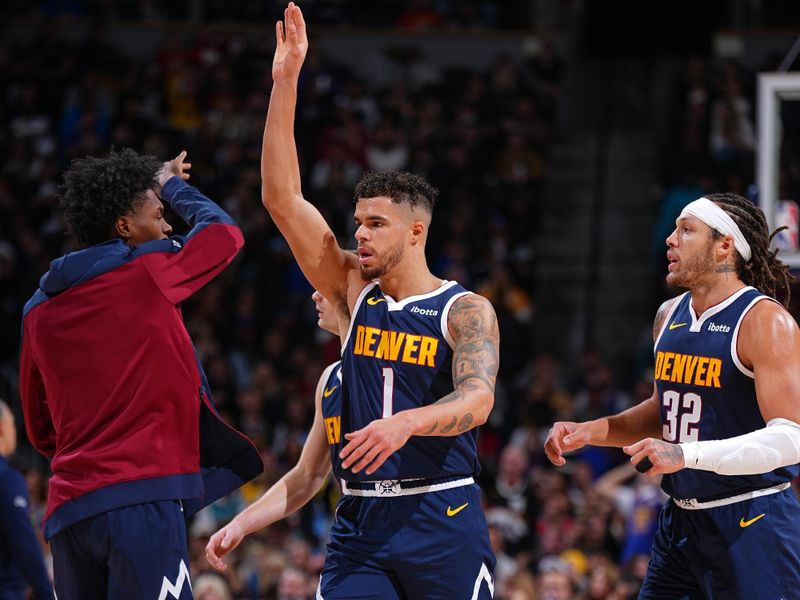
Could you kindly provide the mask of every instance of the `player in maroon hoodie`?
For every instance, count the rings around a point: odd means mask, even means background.
[[[262,471],[257,449],[243,436],[223,423],[211,403],[208,385],[181,316],[180,303],[221,272],[243,246],[243,234],[223,210],[184,181],[188,177],[185,151],[168,163],[126,149],[106,157],[75,160],[65,175],[64,216],[83,249],[55,260],[24,310],[20,386],[28,436],[37,449],[53,460],[44,535],[51,541],[57,594],[60,600],[104,598],[191,598],[184,517],[238,487]],[[164,216],[164,203],[193,228],[186,236],[173,236]]]

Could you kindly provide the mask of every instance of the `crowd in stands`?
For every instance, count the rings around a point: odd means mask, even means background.
[[[322,26],[381,27],[396,27],[404,31],[457,31],[483,29],[517,29],[529,26],[531,10],[523,3],[504,3],[497,0],[385,0],[365,10],[366,5],[356,0],[303,0],[302,7],[309,21]],[[222,0],[63,0],[43,0],[36,2],[9,0],[0,11],[18,16],[40,15],[47,18],[122,20],[131,22],[164,23],[189,20],[207,23],[261,23],[274,21],[281,15],[286,3],[275,1],[243,0],[233,3]]]
[[[353,185],[365,170],[408,169],[426,176],[441,192],[428,245],[432,272],[486,295],[494,304],[500,322],[502,363],[495,409],[479,438],[487,517],[498,562],[495,597],[502,600],[634,598],[646,568],[652,532],[663,497],[655,481],[636,475],[619,450],[589,449],[557,470],[542,455],[542,441],[554,419],[582,420],[616,412],[649,396],[653,387],[647,373],[617,375],[597,351],[586,351],[580,364],[570,365],[531,344],[537,317],[533,269],[537,254],[536,230],[563,71],[557,54],[546,52],[524,63],[499,55],[489,70],[435,70],[423,81],[399,78],[379,88],[311,49],[300,82],[297,133],[305,195],[319,206],[346,247],[353,245]],[[45,23],[30,42],[0,45],[0,196],[0,393],[18,410],[16,378],[21,310],[51,259],[72,248],[58,209],[60,178],[71,159],[126,146],[167,160],[185,148],[193,165],[191,183],[222,205],[245,231],[246,246],[233,265],[182,308],[220,412],[258,444],[266,466],[265,475],[200,513],[190,524],[193,588],[198,600],[236,598],[313,599],[338,486],[332,480],[308,506],[281,523],[252,536],[233,554],[226,574],[214,573],[203,557],[207,537],[287,471],[298,459],[313,413],[314,386],[325,365],[337,359],[339,340],[317,329],[310,288],[260,202],[259,156],[270,80],[271,47],[230,33],[169,37],[154,56],[136,60],[110,44],[99,26],[78,43],[63,42],[56,23]],[[724,66],[713,83],[703,63],[690,62],[686,81],[676,174],[702,164],[724,168],[730,191],[744,190],[753,150],[752,97],[737,70]],[[16,464],[26,471],[37,520],[41,520],[46,494],[47,464],[28,447],[17,453]],[[48,7],[164,9],[166,2],[95,3],[42,2]],[[476,5],[498,15],[499,2],[451,2],[386,3],[396,7]],[[353,2],[309,2],[309,6],[346,8]],[[202,2],[208,12],[237,3]]]

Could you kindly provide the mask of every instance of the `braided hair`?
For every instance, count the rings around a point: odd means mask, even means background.
[[[774,236],[787,227],[780,227],[770,234],[764,213],[749,200],[731,192],[705,195],[707,199],[717,204],[734,220],[750,246],[752,254],[751,259],[746,262],[741,255],[737,253],[735,266],[739,277],[745,283],[774,298],[782,291],[783,305],[787,307],[790,299],[790,283],[794,278],[790,272],[790,267],[776,257],[778,250],[770,250],[770,245]],[[714,240],[724,236],[720,233],[712,229]]]

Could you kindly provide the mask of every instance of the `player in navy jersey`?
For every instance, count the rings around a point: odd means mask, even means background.
[[[768,247],[771,239],[763,213],[748,200],[732,194],[714,194],[688,204],[677,219],[675,231],[667,238],[668,283],[690,291],[663,304],[655,319],[655,389],[651,398],[615,416],[582,423],[560,422],[553,425],[544,448],[554,465],[565,465],[564,453],[589,445],[622,446],[638,469],[652,476],[663,474],[662,487],[671,498],[663,507],[641,598],[742,598],[781,599],[800,598],[800,508],[789,483],[797,476],[800,447],[800,329],[784,307],[773,298],[783,290],[788,303],[788,269]]]
[[[206,548],[206,557],[210,564],[221,571],[227,569],[222,558],[239,545],[244,537],[285,517],[302,507],[320,490],[330,472],[333,459],[341,447],[340,425],[341,419],[341,393],[342,383],[340,361],[336,361],[325,368],[316,386],[314,419],[297,464],[272,486],[257,500],[211,537]],[[321,328],[338,335],[338,319],[332,306],[318,291],[312,295],[319,315],[318,324]]]
[[[305,24],[300,9],[291,2],[276,27],[277,43],[272,72],[274,81],[262,146],[262,202],[287,240],[307,279],[336,306],[342,342],[342,408],[340,431],[344,446],[332,466],[345,495],[338,507],[318,596],[327,600],[342,598],[484,598],[492,596],[494,563],[482,510],[480,492],[473,479],[478,470],[474,428],[486,421],[493,405],[495,380],[499,364],[497,320],[490,302],[430,273],[425,257],[425,245],[437,193],[424,179],[409,173],[367,174],[355,189],[356,255],[343,250],[318,210],[304,199],[293,132],[298,80],[308,46]]]

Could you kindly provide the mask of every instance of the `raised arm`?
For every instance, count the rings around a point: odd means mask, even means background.
[[[286,239],[303,272],[313,287],[339,305],[346,299],[347,277],[350,270],[358,268],[357,258],[341,249],[332,231],[316,207],[305,200],[301,190],[299,165],[294,134],[294,126],[299,74],[308,48],[306,26],[300,8],[290,2],[284,14],[284,22],[276,22],[276,47],[272,70],[273,82],[263,139],[261,164],[262,186],[262,203]]]
[[[499,332],[495,311],[487,299],[474,294],[469,294],[458,299],[453,305],[448,316],[448,326],[455,344],[453,358],[453,375],[454,391],[430,405],[403,411],[384,419],[377,419],[362,429],[345,435],[348,443],[341,452],[344,468],[352,467],[353,473],[364,469],[367,474],[375,472],[391,454],[403,446],[412,435],[431,436],[456,436],[486,422],[493,406],[496,377],[499,366]]]
[[[324,428],[321,405],[322,391],[333,366],[329,366],[323,373],[318,382],[315,394],[315,414],[313,423],[297,464],[271,487],[256,501],[239,514],[227,525],[215,533],[207,543],[206,556],[209,563],[219,571],[227,568],[222,558],[239,545],[243,538],[286,517],[306,504],[321,488],[331,468],[327,440]]]
[[[191,229],[187,235],[151,241],[140,245],[134,249],[137,259],[147,270],[165,297],[175,304],[180,303],[197,291],[222,271],[235,257],[244,244],[243,234],[230,216],[219,205],[185,182],[190,177],[186,171],[192,164],[185,162],[187,151],[182,151],[176,158],[165,163],[157,175],[159,196]]]

